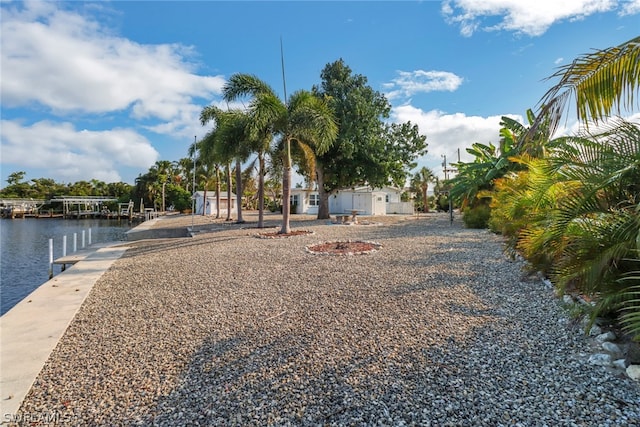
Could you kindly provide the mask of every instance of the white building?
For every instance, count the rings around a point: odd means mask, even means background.
[[[206,215],[216,215],[217,211],[216,198],[216,191],[206,191],[206,204],[204,200],[204,191],[198,191],[194,194],[195,200],[195,214],[202,215],[204,207],[206,206]],[[220,194],[220,215],[227,215],[227,208],[230,206],[232,214],[236,213],[236,195],[231,192],[231,199],[229,204],[226,192]]]
[[[329,195],[329,213],[336,215],[348,213],[355,209],[362,215],[410,214],[414,213],[413,202],[401,202],[402,189],[391,187],[386,187],[379,189],[374,189],[364,186],[350,189],[338,190]],[[295,207],[291,213],[316,215],[318,211],[319,203],[319,195],[316,190],[306,189],[291,189],[291,202]]]

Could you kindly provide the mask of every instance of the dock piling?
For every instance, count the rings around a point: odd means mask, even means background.
[[[49,240],[49,279],[52,279],[53,277],[53,240],[51,237]]]

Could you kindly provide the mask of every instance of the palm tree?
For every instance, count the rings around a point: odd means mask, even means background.
[[[588,136],[587,143],[569,145],[549,160],[554,169],[557,180],[566,190],[553,214],[554,221],[547,229],[547,240],[554,249],[555,260],[554,277],[559,287],[571,285],[590,295],[601,295],[596,312],[620,311],[624,310],[640,314],[640,300],[634,297],[634,292],[622,278],[637,269],[639,259],[637,249],[640,232],[640,148],[640,125],[619,120],[613,120],[604,132]],[[636,322],[627,325],[640,339],[640,318],[636,318]]]
[[[191,185],[193,180],[193,170],[194,166],[193,161],[193,153],[191,145],[189,148],[190,157],[182,158],[177,162],[177,171],[180,177],[178,181],[181,186],[183,186],[186,191],[189,191]]]
[[[336,138],[338,129],[334,116],[325,100],[315,97],[311,92],[301,90],[293,93],[286,103],[280,100],[273,89],[267,84],[255,76],[247,74],[234,74],[229,80],[223,90],[225,100],[229,102],[245,96],[251,96],[248,112],[251,118],[249,122],[249,132],[254,135],[269,128],[274,134],[280,138],[284,146],[284,169],[282,186],[283,192],[283,219],[280,234],[290,234],[290,205],[289,201],[291,185],[292,164],[291,145],[296,144],[302,147],[306,147],[305,151],[320,154],[325,152]]]
[[[197,162],[200,171],[199,176],[205,182],[204,191],[204,204],[203,215],[206,210],[207,190],[207,183],[215,182],[216,188],[216,219],[220,218],[220,196],[221,188],[220,167],[225,161],[219,151],[217,146],[219,137],[218,133],[219,129],[215,128],[209,132],[201,140],[196,142],[189,147],[189,155],[193,157],[197,149],[198,157]],[[230,215],[229,208],[227,213]]]
[[[558,219],[549,230],[563,236],[560,248],[563,256],[556,273],[560,284],[577,282],[584,290],[602,292],[604,296],[600,301],[600,309],[609,308],[615,303],[623,321],[636,338],[640,338],[640,288],[638,284],[640,256],[637,250],[640,227],[640,192],[638,188],[640,164],[638,157],[640,134],[638,126],[625,123],[620,124],[614,120],[611,128],[599,135],[588,135],[586,139],[595,141],[573,143],[565,150],[558,163],[560,171],[574,176],[566,181],[572,186],[570,194],[558,210]],[[640,88],[640,37],[636,37],[620,45],[582,55],[566,66],[560,68],[548,79],[561,79],[541,99],[541,117],[550,114],[550,130],[555,131],[571,99],[575,99],[576,115],[589,131],[589,120],[598,125],[610,120],[611,115],[633,110],[638,103]],[[531,131],[540,124],[537,120]]]
[[[412,187],[420,190],[422,197],[425,212],[429,212],[429,206],[428,193],[429,183],[434,182],[436,178],[432,170],[426,167],[422,167],[414,176],[412,180]]]
[[[252,150],[247,132],[249,128],[248,124],[249,118],[246,114],[239,110],[229,110],[225,111],[215,106],[207,106],[202,111],[200,116],[201,124],[204,125],[213,120],[216,124],[215,143],[214,148],[220,157],[224,159],[228,162],[235,160],[236,168],[237,223],[243,223],[242,210],[242,193],[241,164],[248,159]],[[230,194],[231,180],[229,179],[228,195]],[[230,213],[230,204],[228,210]]]

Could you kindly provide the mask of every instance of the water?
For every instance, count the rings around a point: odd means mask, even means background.
[[[34,290],[49,279],[49,239],[53,238],[53,254],[55,260],[63,255],[63,236],[67,235],[67,255],[73,254],[73,233],[77,234],[77,250],[82,250],[82,231],[85,230],[85,246],[88,246],[89,230],[91,228],[91,238],[92,244],[125,240],[125,232],[131,228],[127,221],[96,219],[71,220],[67,219],[1,219],[0,224],[0,315],[5,313]],[[61,273],[61,265],[53,265],[54,276]]]

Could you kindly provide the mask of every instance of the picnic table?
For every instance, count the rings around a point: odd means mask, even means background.
[[[358,224],[357,215],[365,212],[362,210],[355,210],[357,209],[348,210],[350,209],[343,211],[347,214],[343,215],[336,215],[336,222],[339,223],[345,224],[346,223],[353,223]]]
[[[352,209],[352,210],[347,211],[351,213],[351,222],[356,223],[358,222],[357,219],[358,214],[362,213],[365,211],[361,210]]]

